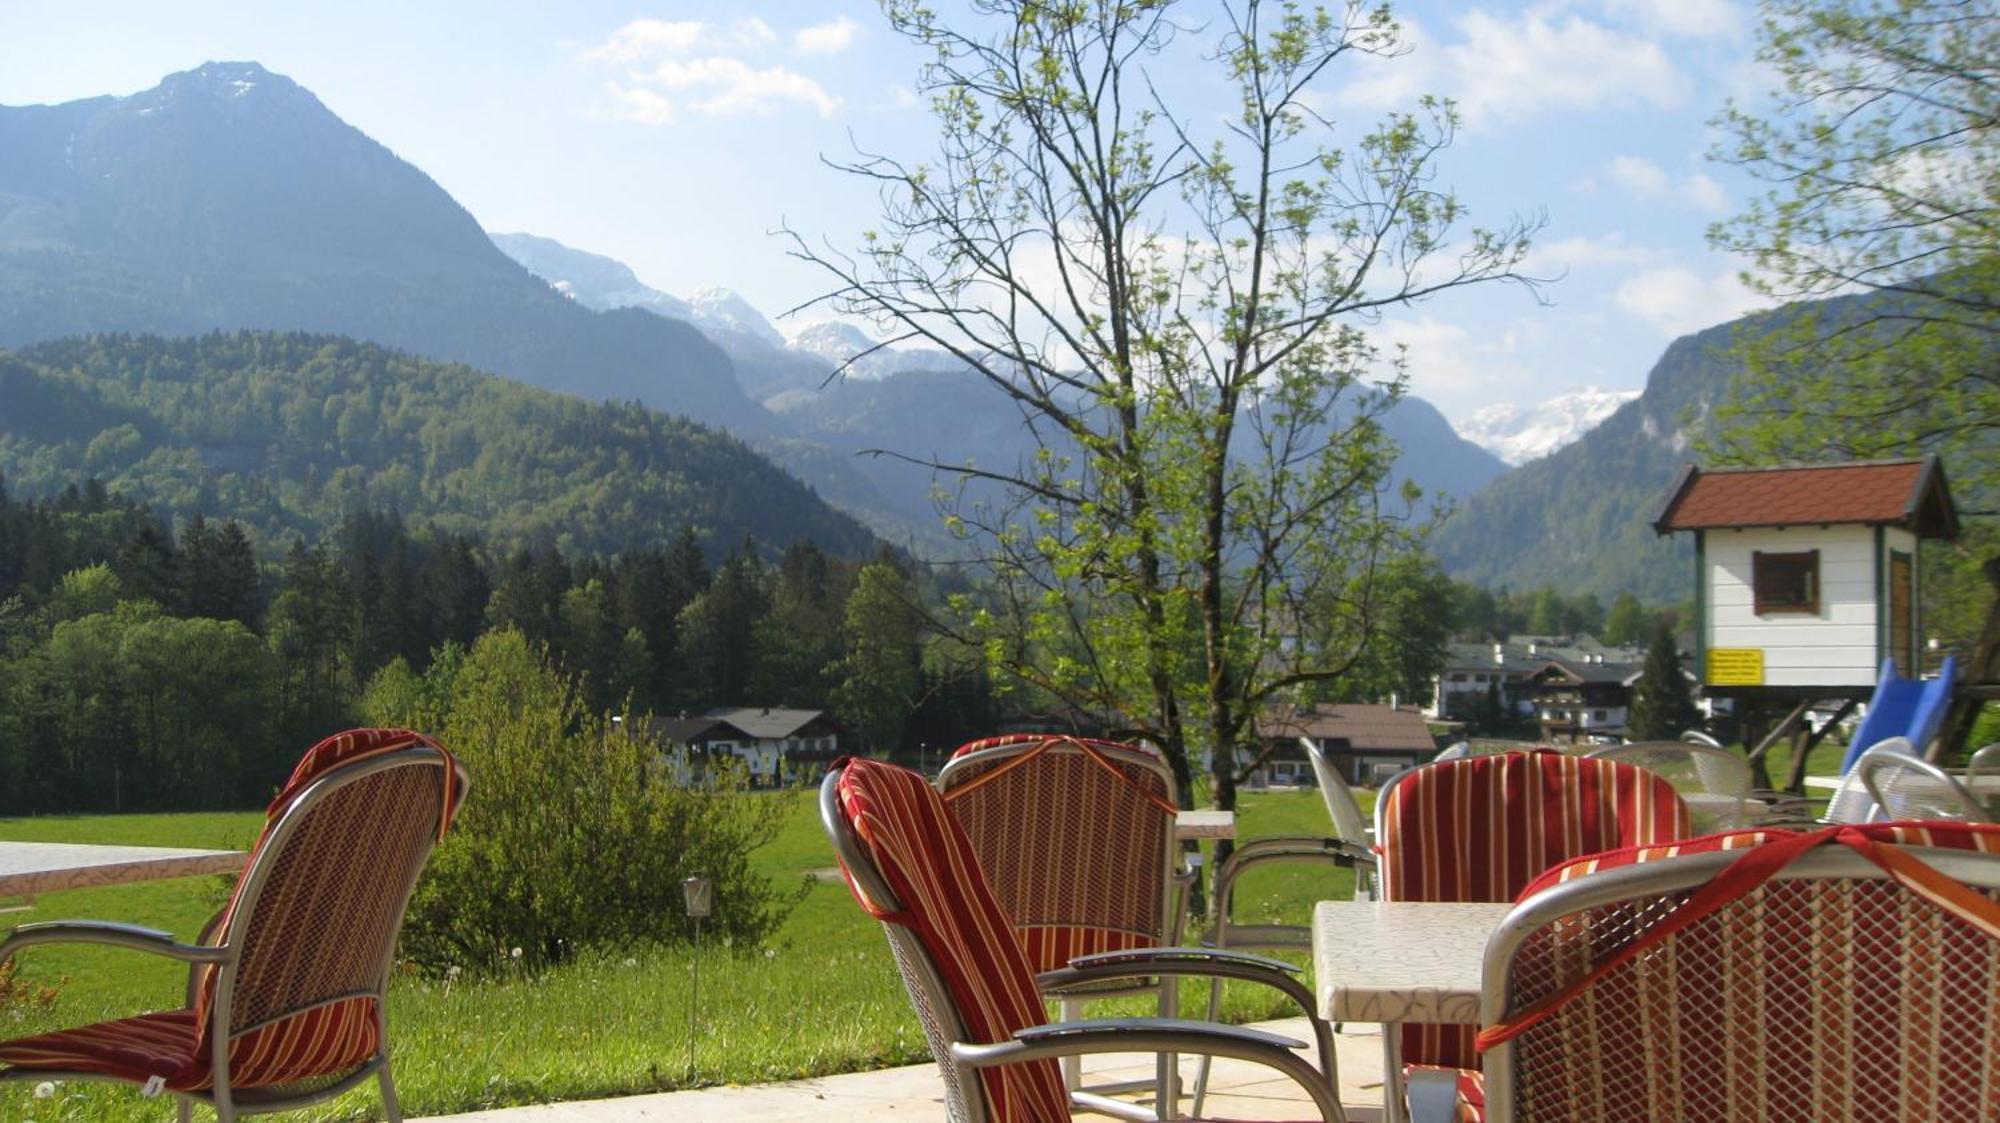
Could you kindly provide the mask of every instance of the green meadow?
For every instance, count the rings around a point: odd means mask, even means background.
[[[389,1023],[397,1084],[406,1113],[416,1117],[508,1105],[814,1076],[922,1061],[929,1056],[878,926],[861,912],[834,870],[810,792],[760,797],[790,799],[782,834],[755,855],[762,869],[778,878],[809,883],[807,894],[777,936],[762,948],[704,945],[698,957],[685,944],[597,952],[533,977],[507,971],[443,981],[401,977],[392,986]],[[23,980],[61,986],[50,1007],[0,1009],[0,1036],[10,1037],[179,1006],[186,981],[185,969],[168,960],[111,948],[36,948],[21,955]],[[227,897],[226,878],[176,880],[44,895],[32,910],[0,916],[0,924],[59,919],[108,919],[160,928],[190,940]],[[0,820],[0,839],[242,849],[254,841],[262,816],[254,813],[68,817]],[[0,1119],[41,1123],[170,1119],[171,1105],[110,1084],[66,1084],[37,1099],[31,1086],[0,1084]],[[1239,888],[1238,919],[1304,923],[1316,898],[1351,894],[1351,874],[1290,865],[1255,874]],[[1316,791],[1245,794],[1238,819],[1242,837],[1325,833],[1329,825]],[[332,1121],[379,1119],[381,1111],[372,1086],[288,1119]],[[1285,1004],[1254,987],[1231,988],[1224,1009],[1231,1021],[1285,1016]],[[1093,1006],[1091,1013],[1141,1013],[1140,999]],[[1206,988],[1190,983],[1183,995],[1183,1010],[1200,1010]]]

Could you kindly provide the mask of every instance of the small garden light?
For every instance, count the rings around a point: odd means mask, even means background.
[[[688,1073],[691,1081],[695,1072],[695,1048],[699,994],[699,956],[701,921],[712,914],[713,881],[705,875],[695,875],[683,879],[682,886],[686,913],[693,927],[693,954],[691,960],[693,982],[690,999],[688,1049]]]

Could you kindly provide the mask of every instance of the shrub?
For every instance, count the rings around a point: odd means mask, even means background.
[[[750,852],[775,836],[788,796],[747,793],[741,769],[711,770],[699,784],[682,783],[653,745],[585,709],[579,682],[555,668],[512,629],[484,635],[466,655],[447,650],[421,678],[399,663],[381,672],[362,703],[371,721],[428,730],[465,762],[472,788],[453,830],[435,856],[411,903],[403,937],[404,954],[422,969],[441,972],[456,964],[475,971],[505,963],[530,970],[563,960],[582,949],[687,939],[681,886],[684,877],[703,873],[715,883],[710,932],[747,951],[774,931],[805,891],[782,889],[749,867]]]

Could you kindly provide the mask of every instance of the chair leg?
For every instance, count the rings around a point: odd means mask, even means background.
[[[1204,1053],[1198,1060],[1190,1110],[1190,1115],[1197,1119],[1201,1118],[1210,1075],[1213,1057]],[[1219,1019],[1221,1001],[1222,979],[1212,979],[1206,1019],[1211,1024]]]
[[[176,1115],[177,1123],[192,1123],[193,1113],[193,1101],[186,1098],[180,1098],[177,1104]]]
[[[378,1080],[380,1087],[386,1123],[402,1123],[403,1117],[393,1080],[389,1063],[385,1057],[384,1063],[378,1071]]]

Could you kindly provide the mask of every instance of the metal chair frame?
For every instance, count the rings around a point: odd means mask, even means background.
[[[1538,931],[1581,913],[1627,900],[1654,897],[1699,888],[1744,854],[1739,850],[1719,850],[1678,856],[1591,873],[1544,889],[1516,906],[1489,940],[1482,965],[1481,1024],[1499,1024],[1514,1012],[1512,965],[1525,943]],[[1771,880],[1813,879],[1886,880],[1889,875],[1860,855],[1844,848],[1826,848],[1806,853],[1775,875]],[[1485,1119],[1490,1123],[1515,1123],[1518,1119],[1514,1043],[1506,1041],[1486,1051],[1481,1060],[1485,1083]],[[1964,850],[1913,846],[1904,848],[1933,868],[1961,882],[1987,889],[2000,889],[2000,856]],[[1811,957],[1800,957],[1799,970],[1811,970]]]
[[[1355,897],[1373,896],[1376,857],[1369,844],[1371,834],[1350,786],[1312,738],[1299,738],[1312,764],[1334,831],[1332,837],[1295,836],[1263,837],[1238,845],[1216,873],[1214,889],[1215,923],[1204,943],[1220,949],[1246,948],[1263,950],[1311,948],[1312,930],[1308,925],[1236,925],[1231,918],[1237,880],[1252,869],[1276,863],[1325,863],[1355,871]],[[1211,1065],[1204,1059],[1197,1070],[1191,1111],[1199,1117],[1205,1100]],[[1206,1018],[1213,1022],[1220,1014],[1221,980],[1212,983]]]
[[[193,945],[178,943],[170,933],[131,924],[97,921],[57,921],[20,925],[0,942],[0,961],[27,947],[58,943],[91,943],[160,955],[190,964],[189,1001],[197,995],[203,967],[215,969],[215,990],[209,1011],[213,1084],[207,1091],[176,1092],[180,1123],[190,1121],[195,1103],[207,1103],[215,1112],[219,1123],[231,1123],[240,1116],[292,1110],[333,1099],[374,1077],[379,1083],[386,1116],[393,1123],[403,1119],[392,1076],[387,1029],[387,991],[395,941],[390,941],[371,989],[348,997],[374,997],[382,1047],[355,1071],[324,1088],[296,1094],[266,1094],[257,1089],[236,1089],[231,1086],[229,1053],[234,990],[244,948],[226,933],[221,944],[208,944],[227,912],[239,919],[229,927],[246,932],[258,908],[266,884],[292,836],[316,806],[345,786],[397,767],[446,766],[446,757],[430,747],[416,745],[334,768],[308,785],[284,811],[243,873],[244,884],[233,909],[212,917]],[[10,1068],[0,1069],[0,1080],[131,1082],[100,1073]],[[402,889],[395,914],[400,920],[430,853],[427,847]],[[453,761],[455,790],[461,799],[469,784],[465,771]]]
[[[1856,761],[1854,771],[1886,818],[1948,818],[1969,822],[1993,822],[1990,813],[1977,796],[1944,770],[1921,758],[1893,753],[1878,754],[1872,749]],[[1910,815],[1902,813],[1899,804],[1907,793],[1897,792],[1898,780],[1914,780],[1922,789],[1923,795],[1943,797],[1938,802],[1956,806],[1941,814]]]
[[[1273,960],[1196,948],[1153,948],[1079,958],[1068,967],[1037,976],[1044,995],[1126,978],[1223,976],[1271,985],[1299,1004],[1313,1026],[1319,1068],[1294,1053],[1303,1043],[1253,1029],[1168,1018],[1125,1018],[1059,1022],[1021,1029],[1008,1042],[972,1043],[942,975],[911,929],[885,919],[882,924],[914,1006],[919,1013],[946,1086],[946,1113],[951,1123],[994,1123],[994,1113],[974,1073],[989,1066],[1108,1053],[1148,1053],[1222,1056],[1265,1065],[1304,1089],[1325,1123],[1343,1123],[1330,1027],[1315,1015],[1312,993],[1289,976],[1297,969]],[[842,811],[837,790],[843,768],[832,768],[820,790],[820,818],[838,860],[866,897],[888,911],[903,908]],[[1108,1112],[1132,1120],[1173,1119],[1172,1105],[1158,1104],[1149,1112],[1135,1104],[1091,1102],[1072,1093],[1072,1102],[1082,1109]]]
[[[1843,776],[1839,787],[1828,801],[1819,822],[1861,824],[1881,820],[1883,816],[1879,804],[1862,779],[1861,762],[1876,753],[1891,754],[1912,758],[1917,756],[1916,748],[1906,737],[1890,737],[1870,747]]]
[[[1677,741],[1636,742],[1600,748],[1585,754],[1587,758],[1621,761],[1661,774],[1683,794],[1715,796],[1734,799],[1734,809],[1705,829],[1719,830],[1758,825],[1762,818],[1749,815],[1749,803],[1758,802],[1753,797],[1754,776],[1747,760],[1726,749],[1689,741],[1684,737]],[[1671,773],[1654,765],[1663,763],[1663,759],[1689,765],[1694,773],[1694,784],[1683,783],[1685,771]]]

